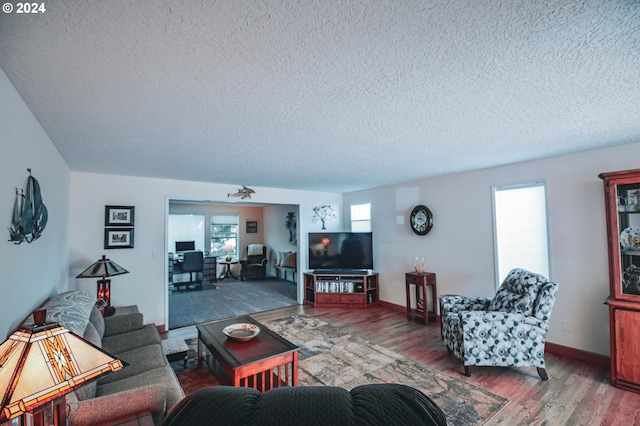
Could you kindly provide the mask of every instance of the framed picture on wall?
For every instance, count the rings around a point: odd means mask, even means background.
[[[254,220],[249,220],[247,221],[246,222],[246,233],[257,233],[258,231],[258,222]]]
[[[105,228],[104,241],[104,249],[132,248],[134,247],[134,229],[130,228]]]
[[[134,226],[134,216],[135,206],[105,206],[105,226]]]

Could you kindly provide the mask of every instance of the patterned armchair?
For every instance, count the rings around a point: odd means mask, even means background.
[[[527,366],[536,367],[541,380],[547,380],[544,357],[545,343],[549,319],[559,285],[548,281],[545,277],[520,269],[512,269],[493,298],[457,296],[448,295],[440,297],[440,309],[442,324],[442,337],[449,351],[462,361],[466,375],[471,376],[471,366]]]

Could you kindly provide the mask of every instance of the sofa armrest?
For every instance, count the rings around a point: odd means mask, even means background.
[[[474,297],[455,295],[444,295],[440,297],[440,311],[441,315],[447,313],[455,313],[463,311],[486,311],[490,305],[492,299],[488,297]]]
[[[164,391],[157,386],[153,385],[146,386],[112,394],[80,401],[72,397],[68,397],[69,411],[69,424],[73,426],[77,425],[81,426],[85,425],[90,426],[111,420],[125,417],[140,413],[150,412],[156,414],[161,414],[165,412],[166,408],[166,399]]]
[[[127,313],[129,314],[116,315],[104,318],[105,324],[105,329],[104,336],[109,336],[143,328],[143,313]]]

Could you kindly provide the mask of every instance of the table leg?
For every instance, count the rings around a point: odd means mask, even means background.
[[[423,284],[416,284],[415,286],[415,290],[416,308],[416,312],[419,314],[421,314],[418,309],[418,305],[420,300],[420,289],[422,285]],[[424,315],[424,311],[422,313],[422,315]],[[424,309],[424,303],[423,305],[423,309]]]
[[[411,312],[410,297],[410,285],[407,281],[406,286],[406,312],[407,320],[409,320],[411,319],[410,310]]]
[[[436,288],[435,284],[432,284],[431,287],[432,292],[433,308],[433,313],[434,321],[437,321],[436,303],[437,297]]]
[[[423,319],[425,323],[425,325],[428,325],[428,301],[426,297],[427,293],[427,287],[423,280],[423,284],[421,285],[422,289],[423,305]]]
[[[227,264],[226,267],[225,277],[230,278],[234,278],[231,271],[231,265],[229,264]]]
[[[297,386],[298,384],[298,353],[297,351],[293,353],[293,360],[292,365],[293,371],[292,382],[292,386]]]
[[[201,346],[200,331],[198,331],[198,339],[197,354],[198,364],[198,368],[201,368],[202,366],[202,353]]]

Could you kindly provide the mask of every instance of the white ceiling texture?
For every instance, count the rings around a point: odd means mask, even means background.
[[[636,0],[196,0],[175,1],[147,0],[47,0],[44,14],[0,13],[0,65],[54,142],[72,170],[282,188],[345,192],[533,159],[640,141],[640,2]]]

